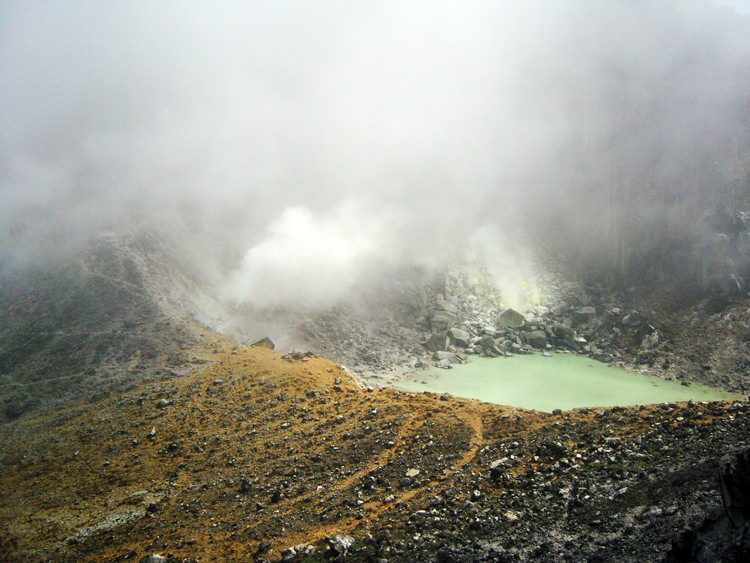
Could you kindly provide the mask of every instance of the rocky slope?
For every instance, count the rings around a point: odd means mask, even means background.
[[[250,325],[230,318],[186,264],[159,238],[104,237],[75,260],[48,270],[5,276],[0,289],[0,392],[5,419],[0,430],[0,560],[109,561],[213,560],[520,561],[689,561],[742,560],[744,519],[726,520],[717,479],[720,457],[750,441],[747,403],[657,405],[634,408],[586,409],[548,414],[441,396],[359,386],[358,382],[383,383],[398,370],[424,362],[451,364],[473,354],[496,355],[563,348],[662,374],[743,390],[747,382],[749,306],[744,292],[695,295],[617,293],[594,286],[548,281],[547,298],[522,316],[508,310],[482,278],[453,275],[435,277],[412,271],[391,279],[351,303],[323,312],[269,311],[249,316]],[[207,326],[228,326],[249,339],[271,329],[353,368],[357,376],[340,365],[309,354],[237,346]],[[742,518],[750,495],[744,488],[734,502]]]
[[[4,492],[0,500],[0,560],[111,561],[138,560],[156,554],[180,561],[296,559],[309,561],[337,557],[347,560],[396,561],[661,561],[685,526],[701,524],[705,514],[722,506],[716,478],[719,457],[737,446],[746,445],[750,431],[748,404],[673,404],[633,408],[587,409],[549,415],[438,395],[362,389],[337,365],[314,356],[282,354],[262,348],[236,348],[216,340],[206,366],[180,377],[149,382],[93,403],[63,407],[0,425],[1,478]]]
[[[674,284],[666,285],[657,292],[617,291],[598,286],[549,278],[539,281],[543,297],[520,313],[507,307],[488,280],[469,280],[466,275],[451,273],[431,280],[417,277],[410,278],[409,292],[384,292],[370,313],[364,315],[344,306],[324,313],[299,318],[295,327],[299,340],[311,349],[344,363],[373,384],[386,384],[405,370],[429,364],[449,368],[451,364],[469,361],[473,354],[491,357],[557,351],[569,351],[653,375],[701,383],[743,393],[750,389],[750,296],[749,292],[716,288],[708,290]]]
[[[140,234],[136,236],[104,236],[72,259],[7,274],[0,278],[0,309],[3,317],[0,326],[0,419],[11,419],[39,407],[71,398],[88,397],[147,378],[162,377],[179,372],[191,359],[190,351],[200,340],[215,305],[187,273],[186,265],[178,260],[167,245],[154,236]]]

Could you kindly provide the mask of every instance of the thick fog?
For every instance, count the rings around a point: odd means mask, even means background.
[[[576,261],[612,259],[614,248],[685,236],[700,228],[713,206],[747,196],[750,173],[750,19],[739,2],[626,0],[482,2],[290,2],[2,2],[0,11],[0,256],[5,264],[29,263],[73,249],[101,231],[149,228],[173,237],[212,276],[227,301],[263,306],[290,302],[311,306],[331,304],[371,277],[407,265],[433,267],[468,256],[479,256],[507,291],[535,271],[541,255]]]

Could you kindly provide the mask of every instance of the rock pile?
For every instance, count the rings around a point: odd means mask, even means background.
[[[648,353],[659,345],[659,333],[642,311],[625,309],[620,300],[595,288],[585,288],[578,283],[566,282],[554,288],[554,298],[546,305],[537,306],[524,314],[512,308],[505,308],[494,314],[494,322],[487,322],[493,312],[492,307],[477,307],[477,301],[466,300],[475,307],[461,306],[458,296],[448,300],[440,295],[427,315],[429,331],[425,331],[421,344],[438,367],[448,367],[452,364],[466,362],[466,355],[475,354],[488,357],[506,356],[531,353],[535,351],[569,351],[588,355],[600,361],[611,362],[617,360],[628,363],[648,362]]]

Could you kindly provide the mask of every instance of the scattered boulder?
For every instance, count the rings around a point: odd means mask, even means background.
[[[719,464],[719,481],[724,510],[715,510],[709,511],[703,521],[685,529],[673,540],[672,546],[665,559],[666,563],[711,563],[715,561],[736,562],[750,561],[750,482],[750,447],[721,457]]]
[[[429,338],[421,344],[429,351],[434,352],[448,349],[447,348],[449,343],[448,337],[448,333],[444,331],[431,334]]]
[[[268,552],[271,548],[273,544],[270,540],[265,540],[259,543],[256,553],[257,554],[263,554]]]
[[[167,561],[165,557],[159,554],[151,554],[145,556],[140,559],[139,563],[163,563]]]
[[[479,347],[482,353],[483,353],[487,356],[492,357],[504,354],[503,350],[497,345],[497,341],[490,335],[486,335],[481,338],[479,343]]]
[[[497,329],[512,328],[520,328],[524,326],[526,321],[524,315],[511,308],[507,308],[498,315],[496,322]]]
[[[471,336],[469,332],[465,330],[457,328],[452,328],[447,332],[450,338],[454,345],[459,346],[466,349],[469,345],[471,340]]]
[[[634,328],[638,326],[642,323],[643,319],[640,313],[636,310],[632,310],[624,316],[621,322],[622,325],[629,328]]]
[[[251,344],[251,347],[260,347],[269,349],[273,350],[275,349],[275,345],[271,339],[267,337],[265,337]]]
[[[282,561],[291,561],[297,558],[309,556],[315,554],[315,549],[312,545],[306,544],[300,544],[290,547],[282,551],[281,555]]]
[[[741,451],[726,455],[719,461],[719,473],[722,499],[727,515],[735,527],[739,527],[750,519],[750,448]]]
[[[283,355],[282,358],[283,359],[290,362],[304,360],[315,355],[312,352],[308,351],[303,352],[297,351],[293,351]]]
[[[526,342],[533,347],[538,349],[542,349],[546,347],[547,343],[547,336],[544,330],[536,330],[526,334]]]
[[[588,322],[593,319],[596,315],[596,311],[595,307],[591,306],[584,306],[578,308],[573,311],[573,315],[576,320],[583,323]]]
[[[513,465],[510,459],[506,457],[493,461],[490,465],[490,478],[493,482],[497,483],[502,481],[508,470]]]
[[[574,333],[570,326],[566,326],[561,323],[555,323],[552,327],[552,332],[554,336],[563,339],[571,339],[574,337]]]
[[[436,351],[432,356],[434,360],[439,361],[445,360],[451,363],[456,363],[458,359],[455,353],[447,351]]]
[[[561,443],[552,439],[547,439],[537,448],[537,455],[550,459],[560,459],[566,454],[566,448]]]
[[[325,541],[329,547],[328,554],[332,557],[344,557],[354,543],[354,538],[344,534],[338,533],[325,538]]]
[[[434,312],[432,318],[431,316],[430,325],[433,331],[445,331],[454,323],[456,319],[455,315],[450,312],[442,310],[437,310],[439,311]]]

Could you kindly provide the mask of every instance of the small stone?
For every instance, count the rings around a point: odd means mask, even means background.
[[[519,521],[520,517],[516,512],[510,511],[506,511],[504,515],[505,519],[509,522],[514,522]]]
[[[592,306],[585,306],[577,309],[573,312],[573,316],[580,322],[587,322],[596,316],[596,309]]]
[[[412,478],[416,477],[420,474],[420,470],[415,468],[411,468],[406,471],[405,476],[408,478]]]
[[[328,545],[330,554],[335,557],[343,557],[348,551],[354,543],[354,538],[344,534],[338,533],[328,537],[324,540]]]
[[[633,310],[626,314],[623,318],[621,322],[623,326],[633,328],[639,326],[643,320],[641,314],[637,311]]]

